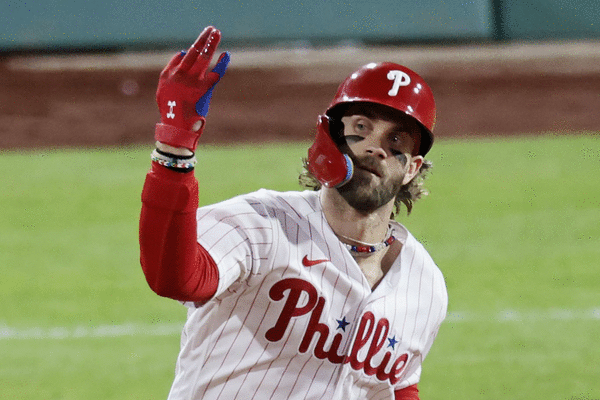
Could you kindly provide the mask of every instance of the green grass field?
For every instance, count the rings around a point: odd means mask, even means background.
[[[427,184],[431,194],[417,205],[411,216],[399,218],[426,246],[446,276],[450,298],[449,315],[424,366],[420,387],[422,400],[475,399],[600,399],[600,179],[600,140],[596,134],[574,136],[547,136],[497,140],[492,139],[439,141],[429,156],[435,165]],[[0,399],[165,399],[171,384],[185,310],[180,304],[155,296],[145,284],[138,260],[137,229],[142,182],[149,165],[149,147],[84,150],[45,150],[26,152],[0,152],[0,168],[2,172],[0,264],[2,273],[0,283]],[[262,187],[284,190],[298,190],[296,179],[307,144],[201,148],[196,173],[201,185],[201,203],[210,203]]]

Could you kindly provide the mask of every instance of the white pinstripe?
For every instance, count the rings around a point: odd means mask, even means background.
[[[404,246],[399,258],[378,287],[373,291],[353,258],[332,232],[325,219],[316,192],[294,192],[282,193],[263,190],[198,210],[198,242],[208,250],[219,266],[220,278],[217,296],[202,307],[189,309],[170,400],[258,398],[315,399],[389,399],[394,390],[418,382],[420,366],[446,313],[447,299],[442,275],[421,245],[399,224],[397,230],[404,233]],[[305,268],[300,261],[304,258],[330,260]],[[391,373],[394,366],[398,368],[398,373]],[[337,340],[340,347],[332,348]],[[350,323],[342,329],[343,321]]]

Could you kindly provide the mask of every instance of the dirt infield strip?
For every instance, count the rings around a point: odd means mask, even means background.
[[[517,45],[480,47],[468,46],[409,48],[272,49],[268,51],[232,51],[232,65],[214,93],[207,127],[202,140],[207,143],[249,142],[310,140],[317,114],[324,111],[342,79],[359,66],[372,61],[395,61],[415,69],[429,82],[435,94],[438,107],[437,137],[444,138],[472,135],[502,135],[533,134],[549,131],[572,132],[600,130],[600,42],[566,45]],[[129,54],[0,58],[0,148],[28,148],[66,146],[102,146],[152,142],[153,128],[158,119],[154,96],[159,72],[172,53]]]

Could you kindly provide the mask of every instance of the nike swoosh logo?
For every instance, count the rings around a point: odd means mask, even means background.
[[[322,259],[310,260],[309,261],[308,256],[304,256],[302,260],[302,265],[306,267],[310,267],[323,263],[329,262],[329,260],[327,259]]]

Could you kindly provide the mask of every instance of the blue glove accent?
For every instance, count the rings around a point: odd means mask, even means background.
[[[225,55],[223,57],[217,64],[213,69],[212,72],[215,72],[219,74],[219,75],[221,79],[224,75],[230,61],[230,53],[225,51]]]
[[[198,101],[196,104],[196,112],[201,116],[205,118],[208,112],[213,90],[216,85],[217,81]],[[230,53],[225,51],[225,54],[212,70],[219,75],[219,80],[223,77],[230,61]]]

